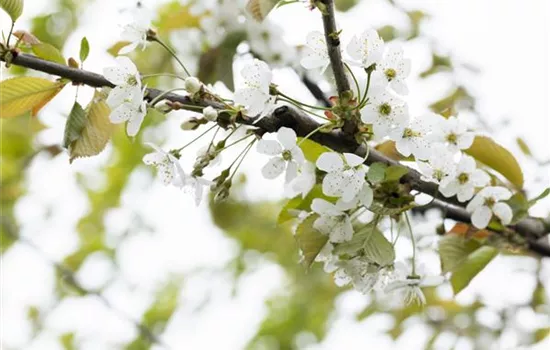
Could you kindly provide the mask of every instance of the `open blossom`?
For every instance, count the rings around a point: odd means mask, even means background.
[[[363,159],[354,154],[348,153],[341,154],[334,152],[327,152],[320,155],[316,163],[317,167],[321,170],[327,172],[323,180],[322,187],[324,195],[335,197],[340,197],[345,202],[351,202],[361,191],[365,182],[365,169],[363,165]]]
[[[399,94],[403,95],[408,94],[408,89],[405,80],[408,76],[410,72],[410,60],[405,58],[404,57],[402,46],[390,46],[387,50],[383,58],[377,66],[374,74],[387,83],[392,90]]]
[[[298,146],[296,133],[291,128],[281,127],[277,132],[277,141],[273,140],[263,139],[258,142],[257,150],[260,153],[273,156],[262,169],[263,176],[268,179],[274,179],[281,175],[286,169],[285,182],[287,183],[294,179],[297,175],[299,166],[303,164],[305,159],[302,151]]]
[[[395,127],[404,127],[408,121],[408,112],[406,103],[398,97],[390,92],[385,91],[377,95],[370,96],[370,102],[361,112],[361,120],[367,124],[372,124],[375,135],[379,137],[387,136],[391,129]]]
[[[423,160],[428,158],[431,154],[432,146],[429,136],[433,129],[433,119],[431,115],[427,115],[413,119],[407,126],[401,126],[394,129],[389,134],[390,138],[396,142],[396,148],[403,156],[407,157],[412,154],[417,159]]]
[[[145,101],[143,101],[143,93],[139,90],[133,90],[132,92],[133,96],[127,97],[122,104],[112,110],[109,118],[112,123],[117,124],[127,122],[126,129],[128,135],[132,137],[137,135],[147,112],[147,105]]]
[[[470,156],[463,154],[457,166],[455,174],[445,177],[440,184],[439,191],[446,197],[450,197],[456,194],[459,201],[462,202],[469,200],[473,197],[476,187],[482,187],[487,185],[490,181],[490,177],[485,171],[476,168],[476,161]]]
[[[304,68],[309,69],[322,68],[322,73],[326,70],[330,63],[326,44],[324,34],[318,31],[313,31],[308,34],[306,40],[306,55],[301,60],[301,64]]]
[[[303,165],[299,169],[298,174],[295,178],[285,185],[285,196],[289,198],[293,198],[297,195],[301,195],[303,199],[312,189],[316,182],[316,178],[315,167],[312,163],[305,161]]]
[[[119,54],[122,55],[129,53],[133,51],[140,46],[145,49],[147,42],[147,33],[150,28],[151,24],[151,17],[143,9],[135,14],[134,21],[124,26],[121,36],[122,40],[130,42],[129,44],[123,47],[119,50]]]
[[[142,88],[140,76],[136,66],[127,56],[120,56],[116,58],[117,66],[115,67],[108,67],[103,70],[104,75],[106,79],[116,86],[111,90],[106,101],[110,108],[113,109],[125,102],[130,98],[134,97],[136,93],[142,93]],[[141,100],[143,100],[143,95],[141,95]]]
[[[174,184],[176,178],[185,176],[184,172],[177,158],[173,154],[166,152],[157,146],[151,143],[145,143],[155,150],[154,152],[147,154],[143,157],[143,161],[146,165],[155,166],[158,170],[158,174],[164,184],[165,185]]]
[[[379,63],[382,58],[384,46],[384,43],[376,31],[371,29],[365,31],[359,35],[355,35],[347,46],[347,51],[351,58],[359,62],[362,68],[369,68],[371,65]]]
[[[323,199],[316,198],[312,201],[311,208],[315,213],[319,214],[319,218],[317,218],[313,224],[313,227],[321,233],[329,236],[329,241],[333,243],[339,243],[350,240],[353,235],[353,229],[351,219],[345,211],[350,208],[343,208],[336,204],[333,204]]]
[[[426,304],[426,299],[421,289],[423,287],[432,287],[437,286],[444,282],[445,278],[440,275],[432,275],[432,276],[424,274],[424,266],[420,265],[418,269],[419,274],[411,275],[410,274],[405,277],[400,278],[388,283],[384,290],[386,293],[397,292],[403,293],[404,300],[407,305],[414,303],[421,305]],[[399,267],[400,271],[396,271],[397,275],[405,276],[405,265],[401,264]]]
[[[180,179],[183,181],[176,180],[175,185],[183,188],[184,192],[189,193],[193,195],[195,201],[195,205],[199,205],[202,199],[205,187],[208,187],[212,185],[212,182],[201,177],[197,177],[189,175],[186,175]]]
[[[366,208],[370,207],[373,201],[374,193],[371,187],[365,182],[362,188],[351,201],[345,201],[341,198],[338,199],[337,204],[346,207],[354,208],[362,206]]]
[[[472,145],[475,136],[473,132],[467,130],[467,125],[457,118],[455,117],[450,117],[447,119],[439,117],[440,121],[432,136],[432,140],[435,142],[444,144],[451,152],[455,153],[461,150],[467,149]]]
[[[444,178],[454,175],[456,170],[456,166],[453,160],[453,154],[448,151],[447,149],[443,148],[434,147],[432,150],[427,162],[421,161],[416,161],[421,173],[423,174],[422,179],[426,181],[432,181],[438,183]]]
[[[269,88],[272,77],[272,73],[267,64],[261,60],[255,59],[253,62],[248,64],[242,69],[241,74],[244,79],[244,86],[236,90],[234,96],[235,103],[245,106],[247,113],[251,116],[260,115],[260,118],[271,112],[275,105],[275,96],[271,96],[269,93]]]
[[[485,187],[469,202],[466,208],[468,212],[472,213],[472,224],[480,229],[487,227],[493,214],[499,218],[502,224],[507,225],[511,222],[513,215],[512,210],[508,204],[501,202],[511,198],[512,194],[509,190],[503,187],[496,186],[494,187]]]

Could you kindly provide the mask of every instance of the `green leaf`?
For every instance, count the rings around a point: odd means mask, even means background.
[[[298,226],[296,230],[295,238],[303,254],[303,263],[307,269],[310,267],[316,257],[327,242],[329,238],[313,228],[313,224],[319,215],[315,214],[311,214],[302,221]]]
[[[516,137],[516,142],[521,151],[527,156],[532,156],[532,153],[529,147],[525,141],[522,138],[518,137],[517,139]]]
[[[386,182],[399,181],[401,177],[402,177],[407,174],[409,170],[406,167],[402,166],[394,165],[390,165],[392,166],[387,167],[385,171],[385,177],[384,182]]]
[[[6,11],[8,13],[14,23],[19,17],[20,17],[23,11],[24,4],[24,0],[0,0],[0,7]]]
[[[64,147],[69,148],[70,162],[77,158],[94,156],[98,154],[103,150],[110,139],[113,132],[116,126],[110,122],[109,117],[111,111],[105,101],[105,96],[97,90],[92,100],[86,108],[85,112],[84,121],[80,120],[81,116],[77,106],[79,121],[73,120],[74,126],[69,126],[70,122],[68,118],[65,132],[70,134],[67,139],[70,143]],[[66,131],[70,127],[72,131]]]
[[[524,218],[528,215],[528,211],[530,206],[529,203],[525,197],[521,192],[517,192],[508,200],[506,202],[511,208],[513,212],[512,224],[516,223]]]
[[[464,289],[478,273],[482,271],[498,254],[498,250],[496,248],[488,246],[482,246],[467,256],[464,262],[454,268],[450,281],[455,295]]]
[[[63,143],[63,147],[68,149],[71,144],[79,138],[84,128],[86,120],[86,114],[84,110],[81,105],[77,102],[75,102],[67,119],[65,126]]]
[[[334,255],[341,255],[343,254],[353,256],[358,254],[364,249],[365,243],[367,239],[374,231],[378,231],[378,229],[375,225],[375,222],[371,222],[353,234],[352,239],[348,241],[336,244],[333,251]]]
[[[332,151],[326,147],[321,145],[316,142],[309,139],[298,138],[298,142],[299,146],[303,152],[306,159],[311,162],[315,164],[317,160],[322,153],[328,152]]]
[[[335,6],[338,11],[346,12],[347,11],[354,7],[358,2],[358,0],[335,0]]]
[[[30,77],[16,77],[0,82],[0,119],[14,117],[30,112],[34,116],[38,113],[40,109],[58,94],[61,89],[65,86],[65,82],[53,82],[42,78]]]
[[[228,34],[218,47],[213,48],[202,54],[199,60],[199,69],[198,78],[203,82],[207,84],[213,84],[219,81],[223,82],[230,90],[234,90],[233,73],[233,59],[237,47],[246,37],[245,32],[233,32]]]
[[[523,173],[515,157],[506,149],[488,137],[484,136],[476,136],[471,147],[465,151],[465,152],[473,157],[477,160],[500,173],[518,188],[522,188],[524,182]]]
[[[196,16],[191,13],[189,4],[182,4],[180,0],[176,0],[160,6],[158,20],[154,23],[160,34],[168,33],[175,30],[189,28],[198,28],[199,26],[200,16]]]
[[[89,43],[86,37],[83,37],[81,41],[79,55],[81,63],[82,63],[87,59],[90,50]]]
[[[32,51],[36,56],[45,60],[61,64],[66,66],[66,60],[58,49],[52,45],[47,43],[42,42],[38,44],[32,45]]]
[[[392,264],[395,260],[395,254],[394,247],[378,229],[372,231],[372,232],[365,241],[364,246],[364,253],[367,258],[373,262],[381,266],[387,266]]]
[[[281,224],[289,220],[296,218],[296,215],[294,215],[293,211],[310,211],[311,204],[314,198],[321,198],[331,202],[335,200],[328,197],[323,194],[321,185],[315,185],[309,193],[303,198],[300,196],[291,199],[287,202],[279,213],[277,223]]]
[[[468,239],[464,237],[455,235],[445,235],[439,240],[438,245],[441,264],[441,268],[443,273],[451,272],[465,261],[470,254],[481,246],[480,242],[474,239]]]
[[[539,201],[547,197],[550,193],[550,187],[548,188],[547,188],[540,194],[536,197],[528,201],[530,207],[534,205]]]
[[[384,181],[385,177],[385,173],[387,166],[386,164],[379,162],[375,162],[370,165],[367,173],[367,177],[369,181],[376,184],[376,183],[380,183]]]

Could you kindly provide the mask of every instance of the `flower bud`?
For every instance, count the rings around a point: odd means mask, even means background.
[[[205,118],[209,121],[213,122],[217,120],[218,114],[218,113],[213,107],[209,106],[203,109],[203,114]]]
[[[194,130],[198,128],[202,123],[196,118],[193,117],[186,121],[181,124],[181,129],[186,130]]]
[[[185,79],[185,83],[184,83],[186,91],[192,94],[194,94],[200,91],[201,87],[201,82],[195,77],[189,77]]]

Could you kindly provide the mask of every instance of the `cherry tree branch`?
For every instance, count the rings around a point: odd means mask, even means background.
[[[13,57],[10,63],[54,75],[93,87],[111,87],[115,86],[99,74],[47,61],[27,54],[12,52]],[[302,111],[286,106],[281,106],[271,114],[256,122],[252,119],[244,117],[239,119],[239,123],[255,126],[265,132],[275,132],[282,127],[292,128],[299,136],[303,137],[309,134],[321,125]],[[529,217],[509,227],[526,239],[528,247],[533,251],[545,256],[550,256],[550,247],[540,241],[550,233],[550,222],[539,218]],[[363,145],[358,145],[351,135],[338,130],[328,133],[316,132],[309,138],[338,152],[348,152],[363,157],[367,154],[367,148]],[[471,215],[464,209],[464,204],[457,201],[456,197],[442,199],[436,199],[428,207],[441,209],[448,218],[467,223],[471,222]],[[163,90],[148,88],[147,93],[147,99],[151,100],[162,94],[166,100],[192,106],[211,106],[218,109],[224,109],[219,102],[208,100],[196,101],[189,97],[173,93],[164,94]],[[408,173],[401,178],[401,182],[408,185],[410,189],[427,194],[431,196],[438,192],[437,184],[423,180],[420,173],[412,168],[408,168]],[[365,164],[370,165],[378,161],[388,165],[404,166],[374,149],[370,149]],[[229,118],[227,114],[221,113],[220,118]]]

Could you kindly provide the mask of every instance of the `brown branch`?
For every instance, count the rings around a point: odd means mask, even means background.
[[[252,125],[266,132],[275,132],[282,126],[294,129],[298,136],[304,137],[319,127],[318,123],[303,112],[288,106],[283,106],[278,108],[270,115],[253,124],[253,119],[243,118],[238,121],[243,124]],[[102,76],[98,74],[46,61],[28,54],[15,54],[11,63],[17,65],[59,76],[80,83],[94,87],[114,86]],[[363,145],[359,146],[351,135],[340,131],[334,131],[329,133],[323,133],[319,132],[312,135],[311,139],[338,152],[345,152],[354,153],[364,158],[367,150]],[[546,236],[550,231],[550,223],[538,218],[529,217],[510,227],[527,239],[532,250],[542,254],[546,251],[544,246],[540,246],[539,239]],[[470,215],[465,209],[463,204],[454,197],[434,201],[431,206],[445,211],[447,217],[461,222],[470,222]],[[437,193],[437,184],[422,180],[420,173],[413,169],[408,168],[409,172],[400,180],[410,185],[411,189],[430,195]],[[188,97],[172,93],[163,96],[167,100],[193,106],[212,106],[218,109],[223,107],[215,101],[204,100],[197,102]],[[380,162],[390,165],[402,165],[396,161],[390,159],[374,149],[370,149],[365,163],[369,165],[376,162]],[[148,88],[147,93],[147,98],[152,99],[162,94],[162,90]],[[224,117],[223,112],[220,117]]]

